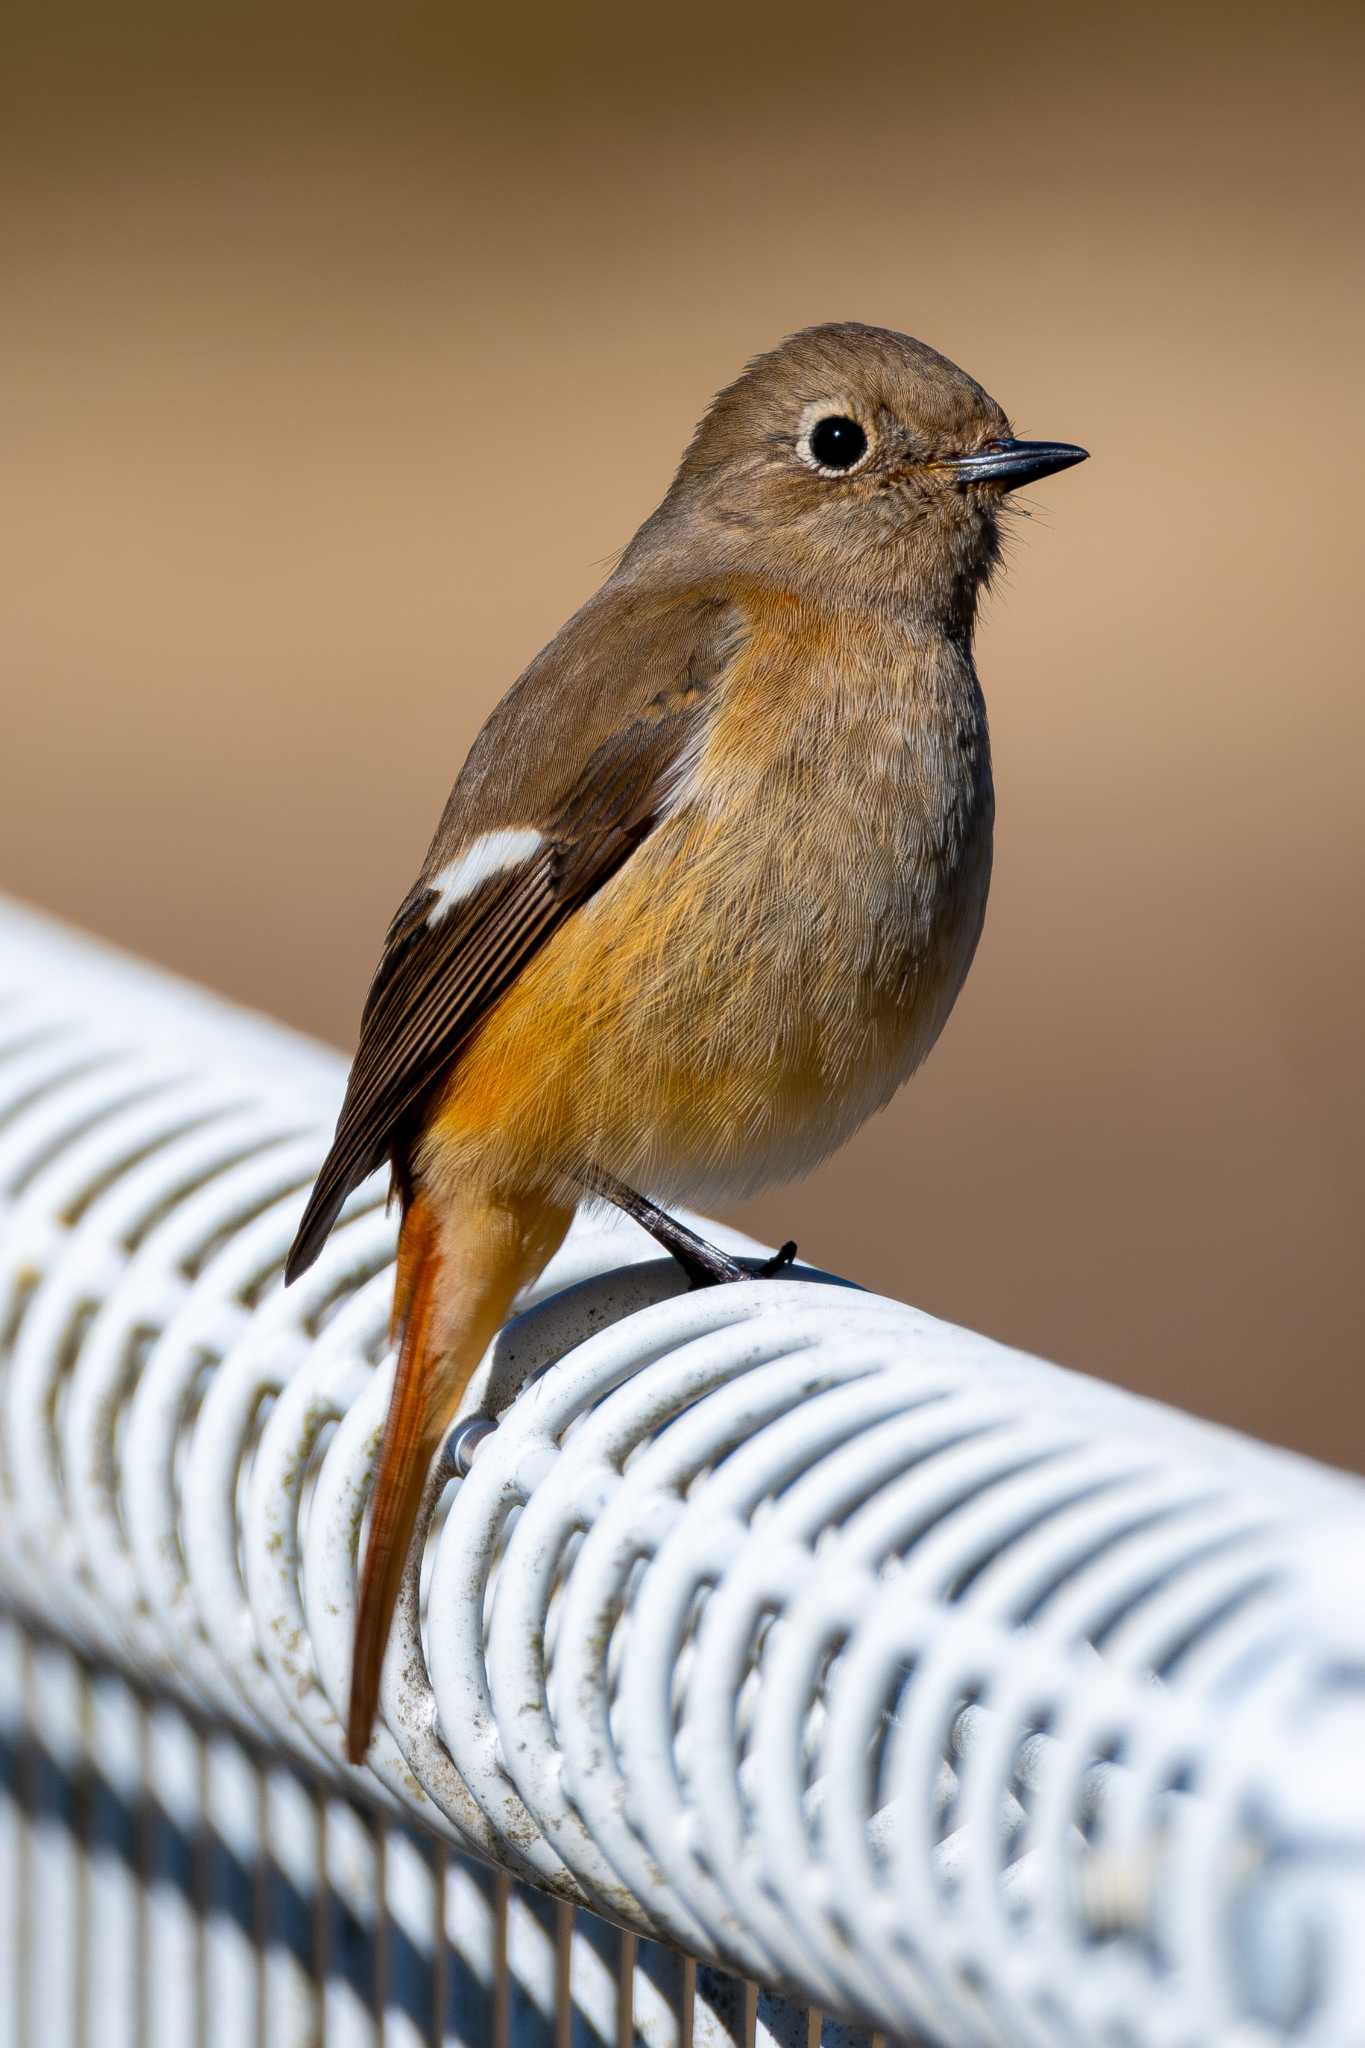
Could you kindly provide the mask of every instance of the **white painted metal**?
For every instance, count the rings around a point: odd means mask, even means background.
[[[930,2037],[975,2048],[1365,2048],[1365,1642],[1351,1570],[1365,1540],[1361,1485],[811,1274],[692,1295],[630,1225],[581,1224],[483,1367],[445,1471],[432,1478],[423,1564],[410,1571],[382,1684],[384,1722],[364,1772],[340,1759],[357,1549],[391,1368],[384,1339],[393,1233],[376,1189],[360,1192],[315,1270],[286,1295],[279,1269],[339,1097],[339,1059],[17,909],[0,909],[0,1598],[0,2043],[250,2041],[686,2046]]]

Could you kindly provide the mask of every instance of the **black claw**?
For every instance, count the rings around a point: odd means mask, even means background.
[[[756,1270],[752,1277],[764,1279],[778,1276],[793,1264],[797,1254],[797,1246],[795,1241],[787,1240],[779,1250]]]

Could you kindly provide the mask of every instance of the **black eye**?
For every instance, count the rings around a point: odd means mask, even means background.
[[[839,471],[849,470],[859,462],[867,449],[867,437],[863,428],[853,419],[840,415],[830,415],[817,421],[810,430],[807,443],[812,461],[818,468]]]

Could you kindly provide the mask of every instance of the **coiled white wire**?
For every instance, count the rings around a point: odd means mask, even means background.
[[[341,1761],[357,1549],[392,1365],[384,1358],[393,1232],[373,1189],[361,1193],[315,1269],[286,1295],[279,1269],[338,1100],[338,1060],[15,909],[0,914],[0,1326],[6,1351],[0,1433],[0,1591],[106,1664],[110,1662],[575,1904],[891,2033],[1033,2048],[1365,2043],[1365,1662],[1353,1581],[1365,1524],[1360,1484],[816,1276],[692,1293],[629,1225],[579,1226],[475,1381],[470,1407],[498,1425],[470,1432],[428,1489],[425,1574],[410,1570],[384,1673],[383,1725],[363,1775]]]

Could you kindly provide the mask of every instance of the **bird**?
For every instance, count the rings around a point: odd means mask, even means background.
[[[597,590],[528,666],[486,721],[459,773],[415,883],[394,917],[366,1000],[339,1121],[286,1262],[286,1283],[314,1262],[350,1191],[386,1164],[400,1215],[391,1329],[398,1360],[376,1468],[358,1596],[345,1748],[358,1764],[372,1741],[384,1651],[427,1477],[485,1349],[585,1204],[615,1203],[653,1235],[697,1286],[761,1279],[791,1261],[794,1243],[757,1268],[729,1256],[671,1214],[676,1205],[729,1202],[811,1169],[892,1097],[937,1041],[970,967],[983,924],[992,860],[994,800],[987,718],[972,651],[978,601],[999,561],[1007,493],[1087,459],[1075,444],[1021,440],[982,385],[931,346],[890,329],[845,320],[804,329],[755,359],[709,404],[664,495]]]

